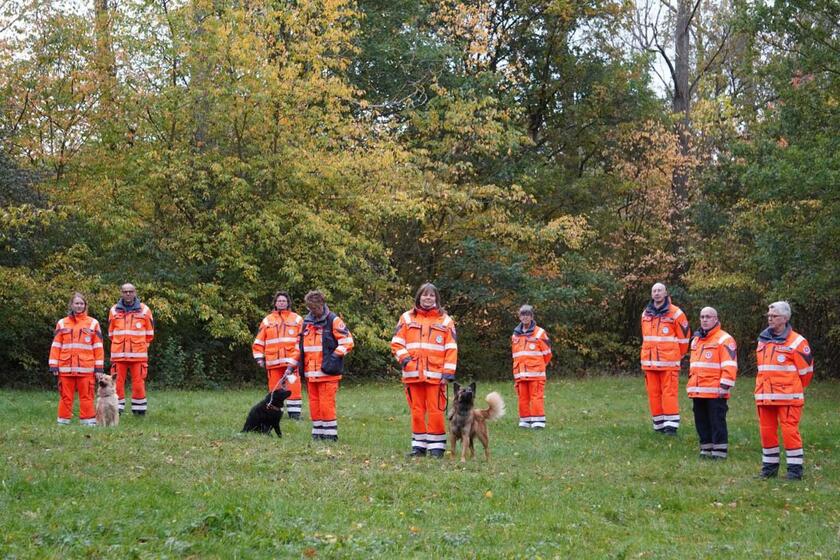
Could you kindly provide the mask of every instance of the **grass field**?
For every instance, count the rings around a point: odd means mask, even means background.
[[[452,458],[407,460],[410,437],[408,410],[399,384],[343,385],[338,399],[340,443],[311,443],[308,422],[283,421],[284,439],[237,433],[249,408],[261,395],[259,390],[214,392],[150,391],[150,413],[144,420],[127,415],[117,429],[56,426],[56,393],[0,391],[0,530],[0,557],[5,558],[636,558],[840,558],[840,457],[838,423],[840,384],[824,382],[810,386],[802,426],[806,458],[804,482],[755,480],[761,460],[757,421],[751,399],[751,379],[742,379],[730,404],[730,459],[718,463],[699,459],[689,400],[682,398],[683,424],[677,439],[652,434],[641,377],[552,381],[547,388],[548,429],[538,432],[516,428],[516,404],[511,383],[479,383],[480,396],[497,389],[506,399],[509,415],[490,427],[493,461],[475,460],[463,466]]]

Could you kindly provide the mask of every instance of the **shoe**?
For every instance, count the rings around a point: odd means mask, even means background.
[[[788,480],[802,480],[803,474],[803,469],[801,465],[788,465],[786,474],[785,478]]]
[[[444,456],[445,450],[443,449],[431,449],[429,452],[430,456],[434,458],[441,458]]]
[[[146,411],[140,410],[142,411],[132,411],[133,415],[138,416],[144,416],[146,415]]]
[[[518,425],[518,427],[523,428],[529,428],[531,427],[529,422],[521,421],[520,421]]]
[[[663,431],[664,435],[671,436],[677,436],[677,429],[672,427],[667,427],[663,429]]]
[[[287,417],[291,420],[296,421],[300,421],[301,418],[300,413],[294,412],[289,412]]]
[[[338,436],[336,435],[321,435],[321,439],[323,440],[337,442],[338,440]]]
[[[758,473],[758,478],[763,479],[775,478],[778,474],[778,465],[768,465],[764,464],[762,468],[759,474]]]
[[[426,450],[421,448],[413,448],[411,452],[406,455],[410,458],[423,457],[426,455]]]

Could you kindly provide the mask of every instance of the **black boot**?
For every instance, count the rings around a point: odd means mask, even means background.
[[[298,412],[288,412],[288,418],[291,420],[295,421],[299,421],[300,419],[300,413]]]
[[[794,465],[789,464],[787,467],[786,480],[802,480],[803,474],[803,466],[798,464]]]
[[[139,410],[137,411],[132,411],[132,413],[136,416],[141,416],[141,417],[146,415],[146,411],[144,410]]]
[[[413,447],[411,452],[408,455],[409,458],[424,457],[426,454],[426,450],[422,448],[414,447]]]
[[[431,449],[429,453],[431,457],[436,458],[441,458],[444,456],[445,450],[443,449]]]
[[[778,464],[772,464],[764,463],[760,472],[757,478],[765,479],[774,478],[778,475],[778,471],[779,467]]]

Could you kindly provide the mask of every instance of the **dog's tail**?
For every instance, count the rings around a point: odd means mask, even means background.
[[[480,411],[487,420],[495,420],[505,415],[505,404],[503,399],[499,393],[493,391],[487,395],[485,399],[489,406],[487,409]]]

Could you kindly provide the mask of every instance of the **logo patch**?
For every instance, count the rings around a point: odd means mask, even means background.
[[[535,344],[531,343],[530,342],[529,347],[530,350],[534,350],[536,348]]]
[[[142,323],[140,322],[136,322],[135,325],[136,328],[140,328],[142,327]]]
[[[86,337],[85,338],[85,342],[89,343],[91,342],[91,338],[92,337],[88,336]]]
[[[803,352],[806,354],[810,354],[810,348],[809,346],[805,346],[803,349]]]
[[[666,326],[662,328],[662,331],[664,334],[668,334],[669,332],[669,328]]]
[[[439,344],[443,343],[443,337],[440,335],[439,334],[436,338],[436,342]]]
[[[779,363],[783,363],[785,360],[785,356],[783,355],[779,355],[778,357],[777,355],[777,360]]]
[[[731,342],[727,345],[730,350],[736,350],[736,346],[735,342]]]
[[[288,331],[287,331],[289,335],[294,335],[295,333],[295,329],[288,329]]]
[[[711,351],[707,351],[704,353],[704,357],[708,359],[712,358],[712,353]]]

